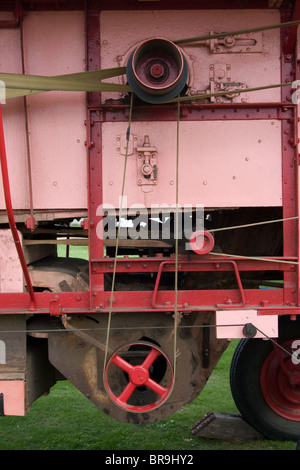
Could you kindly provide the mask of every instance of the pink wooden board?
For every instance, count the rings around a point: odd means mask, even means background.
[[[4,415],[25,416],[25,382],[21,380],[0,380],[0,391],[3,395],[4,407]]]
[[[201,205],[205,207],[282,206],[281,172],[281,136],[280,123],[276,121],[216,121],[212,122],[180,122],[179,181],[179,204]],[[176,122],[134,122],[131,127],[132,137],[136,136],[140,146],[144,139],[144,135],[149,135],[151,146],[157,147],[157,163],[158,171],[157,184],[146,188],[138,185],[137,166],[137,152],[133,151],[128,157],[126,172],[126,182],[124,194],[127,198],[128,207],[134,204],[148,207],[165,204],[170,206],[176,202],[175,184],[176,178]],[[124,139],[127,125],[123,123],[105,123],[103,127],[103,148],[105,157],[103,163],[104,203],[118,207],[121,191],[125,156],[117,150],[119,144],[117,140],[118,136]]]
[[[243,310],[221,311],[216,311],[217,337],[218,339],[225,338],[231,339],[238,338],[244,338],[243,331],[243,326],[248,323],[252,323],[258,330],[254,338],[263,338],[267,339],[268,337],[275,338],[278,336],[278,319],[277,315],[258,315],[256,310],[247,310]]]
[[[24,288],[24,283],[22,270],[15,245],[10,230],[0,230],[0,292],[23,292]],[[19,234],[19,235],[21,239],[21,234]]]
[[[79,92],[50,92],[28,97],[28,121],[30,136],[30,149],[32,173],[34,209],[70,209],[86,207],[86,148],[84,144],[86,137],[86,129],[84,122],[86,118],[85,93]],[[51,76],[85,71],[85,47],[84,12],[29,12],[24,18],[24,50],[26,74]],[[7,152],[9,166],[13,204],[14,209],[29,208],[28,181],[26,154],[24,107],[23,98],[16,98],[3,105],[4,122]],[[0,46],[1,50],[0,69],[3,72],[21,73],[21,50],[19,29],[0,29]],[[0,209],[5,208],[1,188],[0,199]]]

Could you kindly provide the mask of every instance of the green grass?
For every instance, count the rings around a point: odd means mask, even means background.
[[[88,260],[88,247],[86,246],[71,246],[73,245],[69,246],[69,256],[73,258],[73,257],[80,258]],[[65,257],[66,255],[66,249],[67,249],[66,245],[58,245],[57,248],[57,256],[61,257]]]
[[[232,343],[221,359],[201,394],[190,404],[185,406],[174,414],[160,422],[139,426],[115,421],[100,411],[84,396],[79,392],[67,381],[57,383],[51,390],[49,395],[41,397],[33,404],[29,413],[24,417],[5,416],[0,418],[0,450],[157,450],[295,450],[295,442],[283,442],[260,439],[243,441],[231,440],[215,440],[198,438],[192,434],[190,427],[209,411],[226,412],[237,412],[231,396],[229,384],[229,368],[234,345]]]

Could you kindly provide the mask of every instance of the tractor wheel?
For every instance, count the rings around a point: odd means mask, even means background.
[[[263,435],[274,440],[299,440],[300,436],[300,318],[295,321],[291,321],[286,317],[280,317],[279,322],[279,332],[278,345],[271,340],[255,339],[244,339],[240,341],[233,355],[230,374],[230,383],[233,398],[238,409],[243,417],[249,424]]]

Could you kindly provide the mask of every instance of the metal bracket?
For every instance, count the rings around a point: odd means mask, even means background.
[[[210,365],[210,325],[205,324],[202,330],[203,330],[202,345],[202,368],[204,369],[208,369]]]
[[[61,309],[58,296],[49,301],[49,310],[50,316],[59,316],[61,312]]]
[[[136,148],[137,154],[137,183],[139,186],[146,185],[153,185],[157,184],[157,147],[151,147],[149,137],[148,135],[144,135],[144,142],[142,146]]]
[[[145,134],[143,144],[138,145],[138,138],[136,135],[130,134],[128,142],[125,136],[117,136],[117,145],[116,149],[119,154],[128,156],[136,154],[137,164],[137,184],[142,187],[156,185],[157,183],[158,172],[157,159],[157,148],[150,145],[149,136]]]
[[[127,143],[127,138],[124,134],[124,136],[118,135],[117,138],[117,150],[120,154],[125,156],[126,155],[128,156],[133,154],[137,144],[137,136],[131,134],[130,133],[129,138]]]
[[[251,33],[236,35],[231,35],[229,34],[223,38],[217,39],[209,39],[205,41],[205,45],[209,47],[211,53],[215,54],[234,53],[262,53],[262,32],[257,32],[255,33]],[[216,34],[214,31],[210,31],[210,35]]]
[[[231,65],[229,64],[212,64],[209,68],[210,93],[215,93],[224,92],[224,96],[211,97],[211,102],[230,102],[239,96],[239,93],[227,93],[233,91],[231,90],[246,89],[246,84],[239,82],[235,82],[232,80]],[[243,94],[244,98],[241,100],[245,102],[245,94]]]

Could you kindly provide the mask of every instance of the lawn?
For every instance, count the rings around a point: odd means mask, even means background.
[[[198,438],[192,434],[190,427],[209,411],[228,412],[236,413],[237,411],[231,396],[229,384],[229,367],[234,346],[233,342],[221,359],[205,387],[201,395],[190,404],[185,406],[174,414],[161,422],[139,426],[115,421],[100,411],[84,396],[79,392],[67,381],[58,382],[51,390],[49,395],[41,397],[33,404],[29,413],[24,417],[5,416],[0,418],[0,450],[112,450],[116,451],[127,450],[184,450],[188,451],[207,450],[294,450],[297,445],[293,442],[283,442],[260,439],[243,441],[233,440],[218,440]]]

